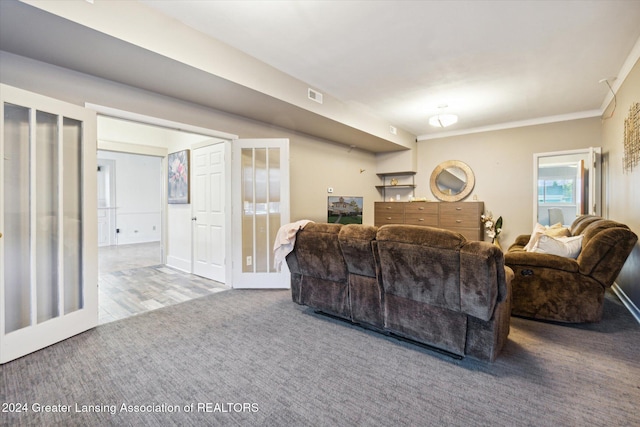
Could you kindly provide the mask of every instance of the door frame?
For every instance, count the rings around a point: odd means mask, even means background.
[[[109,183],[109,193],[110,207],[102,207],[98,206],[98,210],[105,209],[107,213],[109,225],[107,244],[101,246],[108,246],[117,245],[117,235],[115,231],[117,227],[116,218],[116,208],[117,204],[115,186],[116,178],[115,161],[111,159],[97,159],[99,169],[102,163],[107,165],[110,171],[108,179]],[[98,241],[99,246],[100,248],[100,241]]]
[[[588,191],[589,203],[588,209],[585,214],[602,216],[602,151],[601,147],[586,147],[588,148],[561,151],[537,153],[533,153],[533,228],[538,222],[538,211],[539,207],[538,196],[538,192],[539,162],[540,158],[570,155],[587,155],[589,165],[588,170],[590,171],[589,180],[589,193]]]
[[[85,107],[97,112],[97,114],[113,118],[131,121],[137,123],[202,135],[213,138],[217,138],[230,141],[239,137],[236,135],[211,129],[146,115],[129,111],[92,103],[84,103]],[[162,163],[163,176],[162,183],[163,203],[162,216],[162,228],[161,232],[163,239],[161,246],[162,248],[162,262],[166,265],[168,250],[168,223],[167,180],[163,178],[168,175],[168,149],[159,147],[149,146],[142,145],[98,140],[98,149],[102,149],[110,151],[117,151],[149,155],[159,156],[163,158]],[[129,151],[131,150],[142,150],[140,151]],[[192,269],[187,272],[192,273]]]

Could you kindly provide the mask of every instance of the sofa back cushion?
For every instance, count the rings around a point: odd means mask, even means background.
[[[580,273],[592,277],[606,287],[611,286],[621,270],[628,256],[637,242],[637,237],[626,225],[609,220],[601,219],[592,221],[582,230],[583,240],[582,250],[577,259]]]
[[[581,234],[588,225],[596,221],[602,220],[602,218],[598,216],[592,215],[582,215],[575,219],[570,228],[571,235],[575,236]]]
[[[379,229],[376,238],[380,262],[381,275],[385,294],[388,294],[460,312],[460,249],[467,240],[461,235],[451,231],[428,227],[401,225],[385,225]]]
[[[377,227],[357,224],[350,224],[342,227],[338,236],[341,249],[347,265],[348,271],[353,274],[371,277],[377,277],[376,270],[376,262],[373,251],[372,242],[376,239]]]
[[[348,275],[345,261],[338,240],[338,236],[342,226],[342,224],[310,223],[297,233],[295,249],[299,272],[304,275],[323,279],[335,282],[342,282],[346,283]]]

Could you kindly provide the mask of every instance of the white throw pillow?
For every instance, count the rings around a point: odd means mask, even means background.
[[[577,258],[581,250],[583,237],[582,235],[571,237],[562,237],[556,238],[546,235],[541,235],[537,242],[536,246],[530,252],[551,254],[571,258]]]
[[[532,233],[531,234],[530,239],[526,246],[524,248],[525,251],[532,251],[537,245],[539,239],[544,233],[546,229],[546,227],[538,223],[537,223]]]
[[[524,248],[525,251],[532,251],[538,245],[538,241],[542,235],[546,235],[557,238],[562,237],[572,237],[568,228],[563,227],[561,223],[558,223],[551,226],[544,226],[538,223],[537,223],[532,233],[531,232],[530,240]]]

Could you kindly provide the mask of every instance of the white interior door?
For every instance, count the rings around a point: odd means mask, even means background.
[[[45,347],[96,326],[98,321],[97,266],[96,114],[89,110],[5,85],[0,85],[0,160],[0,242],[0,363],[4,363]]]
[[[225,142],[193,149],[193,225],[194,246],[193,255],[193,270],[194,274],[224,283],[226,279],[226,268],[225,264],[226,244],[225,208],[226,204],[225,153]]]
[[[273,259],[273,246],[277,232],[281,226],[290,222],[289,185],[289,139],[233,140],[232,192],[233,200],[233,275],[232,288],[290,288],[290,275],[285,265],[281,272],[276,271]]]

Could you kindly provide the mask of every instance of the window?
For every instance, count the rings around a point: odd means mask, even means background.
[[[575,202],[575,179],[538,179],[538,202],[542,203],[561,204],[559,203],[574,204]]]

